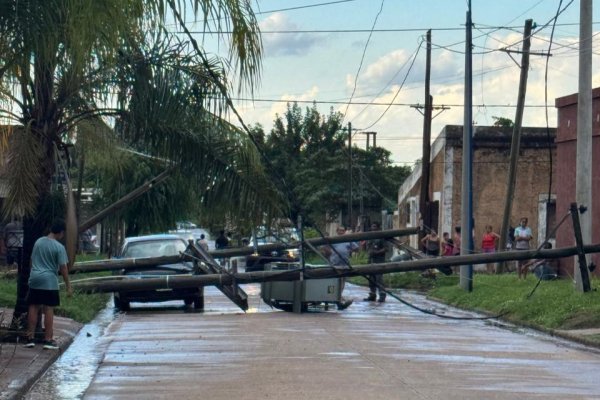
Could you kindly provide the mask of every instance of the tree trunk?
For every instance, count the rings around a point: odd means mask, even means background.
[[[20,332],[24,331],[26,328],[28,308],[27,299],[29,288],[28,282],[31,269],[31,254],[36,240],[43,236],[51,223],[53,218],[60,217],[64,217],[64,199],[62,204],[56,204],[56,199],[50,195],[51,185],[51,179],[54,173],[55,168],[54,159],[54,146],[53,142],[46,140],[42,140],[45,147],[43,165],[38,183],[40,196],[39,194],[35,215],[23,217],[23,241],[22,256],[18,267],[17,290],[17,297],[10,329]],[[35,129],[31,132],[37,132]]]

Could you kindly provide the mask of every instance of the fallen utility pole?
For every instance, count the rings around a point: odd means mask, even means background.
[[[198,245],[193,240],[189,240],[189,245],[188,249],[193,253],[192,255],[204,261],[202,262],[194,262],[194,266],[200,269],[205,274],[229,274],[231,273],[222,267],[212,258],[208,252]],[[220,291],[239,307],[244,311],[248,310],[248,295],[238,286],[234,280],[231,284],[226,285],[220,284],[215,285]]]
[[[573,228],[575,236],[576,242],[576,246],[578,250],[579,277],[581,281],[581,290],[577,284],[576,286],[577,288],[584,292],[589,292],[591,289],[588,266],[587,261],[585,254],[582,250],[584,246],[583,238],[579,215],[579,210],[576,203],[571,203],[570,208],[570,213],[572,217],[573,223]]]
[[[155,177],[146,182],[142,185],[99,212],[78,226],[78,233],[83,233],[115,211],[123,207],[147,192],[155,186],[167,179],[175,169],[175,167],[171,167]]]
[[[538,258],[544,259],[561,258],[575,255],[582,251],[586,253],[600,253],[600,244],[584,245],[582,249],[575,247],[541,250],[516,251],[424,259],[392,263],[370,264],[344,269],[330,267],[302,268],[280,271],[265,271],[246,273],[228,274],[173,276],[166,278],[130,279],[117,279],[72,283],[75,290],[85,293],[145,290],[152,289],[173,289],[203,286],[243,284],[276,281],[293,281],[301,279],[323,279],[341,277],[360,276],[370,274],[382,274],[423,270],[434,268],[447,267],[470,264],[481,264],[493,262],[531,259]]]
[[[69,273],[84,272],[93,272],[115,270],[159,265],[177,263],[182,261],[181,256],[178,255],[174,256],[170,256],[151,258],[123,259],[98,260],[92,261],[75,263]],[[313,246],[368,240],[397,237],[417,234],[419,229],[415,228],[354,233],[333,237],[310,239],[305,241]],[[255,249],[251,246],[246,247],[218,250],[207,252],[212,258],[225,258],[255,254]],[[270,244],[258,246],[256,251],[261,253],[300,247],[301,242],[292,242],[288,243],[282,243]]]

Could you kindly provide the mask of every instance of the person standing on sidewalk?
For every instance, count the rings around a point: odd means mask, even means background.
[[[377,298],[377,291],[379,294],[378,302],[385,302],[386,294],[383,282],[383,274],[372,274],[368,276],[370,293],[363,301],[375,301]],[[380,263],[384,263],[386,255],[386,241],[383,239],[376,239],[368,241],[367,248],[369,259],[369,264]],[[379,223],[373,222],[371,226],[371,231],[381,231]]]
[[[482,237],[482,243],[481,247],[482,253],[495,253],[496,249],[497,241],[501,238],[498,234],[493,231],[493,227],[490,225],[486,225],[485,229],[486,231]],[[486,267],[488,273],[494,273],[494,263],[488,263]]]
[[[528,218],[522,217],[520,220],[520,225],[516,228],[514,233],[515,239],[515,250],[529,250],[530,246],[530,241],[533,239],[531,227],[527,226],[528,222]],[[519,260],[517,263],[518,280],[522,278],[520,277],[526,278],[527,273],[524,266],[527,264],[527,260]]]
[[[205,236],[205,234],[201,234],[199,239],[197,241],[197,245],[201,247],[203,249],[208,252],[209,250],[209,246]]]
[[[63,219],[58,219],[53,222],[50,233],[46,236],[39,238],[34,245],[31,257],[31,271],[29,281],[29,292],[27,297],[28,307],[28,318],[27,341],[25,347],[35,347],[34,335],[39,313],[44,312],[44,340],[43,345],[44,349],[59,349],[53,337],[54,307],[60,305],[58,273],[62,274],[67,290],[67,296],[71,297],[72,291],[67,268],[68,259],[65,247],[59,242],[65,235],[65,223]]]
[[[358,245],[354,242],[347,242],[343,243],[331,244],[331,248],[327,247],[329,254],[329,262],[334,268],[347,269],[351,268],[350,260],[352,253],[358,251]],[[339,310],[344,310],[352,304],[353,300],[344,298],[343,296],[340,296],[340,302],[338,302],[337,306]],[[339,225],[336,230],[337,236],[345,235],[347,232],[346,227]],[[345,278],[340,278],[340,294],[342,293],[345,285]]]
[[[430,233],[425,236],[421,239],[421,244],[424,246],[425,252],[428,256],[436,257],[440,256],[441,240],[436,231],[431,229]]]

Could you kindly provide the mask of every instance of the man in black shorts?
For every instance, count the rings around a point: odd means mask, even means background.
[[[68,259],[65,248],[59,241],[64,237],[65,229],[65,221],[60,219],[53,222],[50,233],[36,241],[33,248],[31,258],[31,271],[29,281],[29,292],[27,298],[28,306],[28,318],[27,341],[24,347],[35,347],[34,334],[40,310],[44,313],[44,349],[59,349],[53,338],[53,330],[54,308],[60,304],[58,276],[59,271],[63,278],[67,289],[67,295],[71,297],[72,291],[67,268]]]

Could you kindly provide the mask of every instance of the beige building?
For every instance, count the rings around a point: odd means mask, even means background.
[[[551,164],[555,171],[555,128],[523,128],[518,163],[515,193],[510,221],[514,228],[521,217],[528,217],[534,238],[532,246],[536,246],[544,240],[547,232],[551,231],[556,221],[555,198],[553,192],[548,197]],[[512,134],[513,128],[480,126],[474,127],[473,150],[473,193],[474,245],[477,252],[481,247],[481,238],[488,224],[493,226],[494,231],[500,234],[506,195]],[[430,191],[432,228],[439,232],[440,236],[444,232],[452,232],[455,226],[459,226],[461,219],[462,153],[462,126],[448,125],[441,132],[431,146]],[[418,226],[420,217],[419,208],[421,165],[419,163],[398,191],[398,207],[395,218],[396,227],[409,227]],[[417,236],[412,236],[410,245],[417,247]]]

